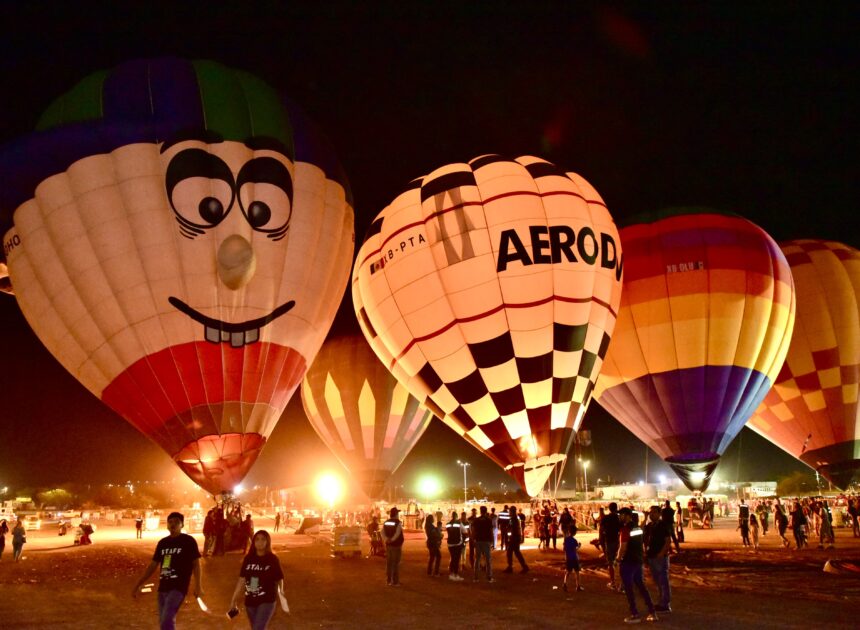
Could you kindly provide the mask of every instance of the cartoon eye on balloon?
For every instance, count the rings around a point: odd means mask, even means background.
[[[622,253],[614,223],[599,194],[581,177],[533,156],[510,160],[489,154],[463,164],[447,165],[416,181],[377,216],[361,246],[353,272],[353,302],[360,326],[377,356],[409,391],[452,429],[502,467],[533,497],[539,492],[556,466],[562,464],[587,406],[615,323],[621,288]]]
[[[307,416],[316,432],[348,470],[366,495],[372,498],[380,498],[384,486],[429,426],[432,416],[388,371],[361,336],[334,337],[326,341],[306,374],[301,387],[302,402]]]
[[[774,241],[761,228],[738,216],[707,209],[670,209],[634,218],[619,232],[625,253],[625,279],[617,325],[595,391],[595,399],[610,413],[666,461],[690,490],[705,490],[723,452],[745,424],[775,380],[787,352],[795,315],[795,297],[790,267]]]
[[[841,489],[846,489],[860,468],[860,415],[858,411],[858,387],[860,377],[860,251],[838,242],[804,239],[782,243],[781,248],[791,268],[797,295],[797,316],[786,359],[771,389],[749,422],[749,427],[817,471]]]
[[[347,282],[353,249],[353,210],[347,184],[332,154],[300,112],[255,76],[211,62],[161,59],[130,62],[86,78],[48,107],[35,133],[0,150],[0,221],[10,285],[27,320],[48,350],[90,391],[165,450],[194,481],[211,492],[231,491],[248,472],[327,334]]]

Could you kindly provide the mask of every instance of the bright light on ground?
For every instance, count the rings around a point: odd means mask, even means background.
[[[344,484],[341,477],[331,472],[326,472],[321,474],[316,483],[316,490],[319,497],[328,504],[330,508],[344,495]]]
[[[441,485],[439,481],[436,477],[429,475],[425,475],[418,481],[419,495],[427,499],[435,497],[439,492],[441,488]]]

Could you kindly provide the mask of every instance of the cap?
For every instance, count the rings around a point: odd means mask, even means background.
[[[390,510],[389,515],[390,517],[394,517],[398,514],[400,510],[396,507],[392,507]]]

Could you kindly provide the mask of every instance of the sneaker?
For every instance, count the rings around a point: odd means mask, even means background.
[[[617,585],[611,582],[609,583],[607,583],[607,588],[609,588],[611,590],[618,590]]]
[[[641,619],[639,615],[630,615],[624,619],[624,623],[631,624],[637,624],[641,622]]]
[[[650,613],[645,617],[646,622],[656,622],[659,620],[657,614],[655,613]]]
[[[576,590],[579,592],[581,592],[585,590],[584,587],[580,586],[578,586]]]
[[[457,581],[457,576],[454,574],[449,574],[448,578],[449,578],[450,581]]]
[[[456,581],[465,581],[463,580],[466,579],[459,575],[456,576]]]
[[[656,612],[662,614],[668,614],[672,612],[672,610],[670,606],[662,607],[663,606],[658,606],[654,608]]]

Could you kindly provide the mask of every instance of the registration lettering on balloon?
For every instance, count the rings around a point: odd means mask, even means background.
[[[348,278],[353,248],[353,213],[346,183],[335,159],[300,111],[259,78],[212,62],[159,59],[130,62],[86,78],[48,107],[35,133],[0,149],[0,228],[11,230],[4,238],[4,254],[19,305],[40,340],[81,383],[153,441],[159,444],[195,482],[213,493],[233,490],[251,467],[328,332]]]

